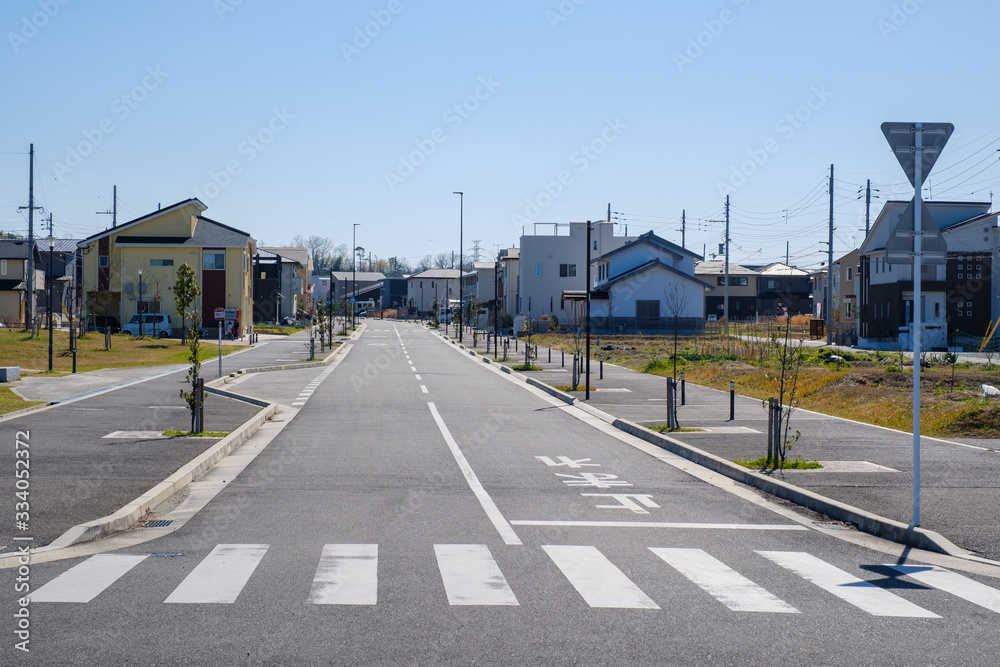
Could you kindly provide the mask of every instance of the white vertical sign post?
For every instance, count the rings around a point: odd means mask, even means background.
[[[922,200],[922,185],[954,130],[951,123],[883,123],[881,128],[890,146],[915,189],[914,197],[886,242],[886,259],[888,263],[913,264],[913,293],[911,334],[913,354],[913,528],[920,525],[920,366],[923,331],[922,287],[921,283],[923,262],[931,265],[946,264],[947,250],[945,242]]]

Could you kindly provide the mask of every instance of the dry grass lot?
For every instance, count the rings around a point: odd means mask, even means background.
[[[803,347],[803,359],[797,375],[796,406],[904,431],[912,431],[912,364],[903,365],[899,353],[839,352]],[[784,332],[761,325],[756,329],[743,327],[739,334],[756,337],[756,341],[713,334],[677,339],[677,374],[684,370],[687,381],[728,391],[729,381],[735,381],[738,393],[763,399],[776,395],[781,371],[780,357]],[[1000,365],[953,364],[939,356],[921,372],[921,428],[924,435],[945,437],[1000,438],[1000,402],[981,398],[981,384],[1000,386]],[[603,354],[605,361],[639,371],[665,376],[673,374],[673,336],[600,336],[600,346],[612,345],[614,350],[600,350],[592,338],[592,357]],[[540,346],[565,347],[568,353],[575,347],[571,334],[535,335],[534,339]],[[840,354],[845,360],[839,363],[825,359],[831,354]]]
[[[106,351],[104,334],[91,332],[77,341],[77,371],[83,372],[106,368],[146,366],[188,363],[189,349],[178,339],[163,339],[148,337],[140,339],[125,335],[113,335],[111,349]],[[17,329],[0,329],[0,365],[21,367],[22,376],[33,371],[48,372],[48,332],[44,330],[36,337]],[[69,373],[72,369],[72,356],[69,350],[69,333],[64,330],[56,330],[53,339],[53,373]],[[213,340],[203,341],[198,355],[204,360],[218,355],[218,349]],[[243,346],[224,345],[223,354],[229,354],[244,348]]]

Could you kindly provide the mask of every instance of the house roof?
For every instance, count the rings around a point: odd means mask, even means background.
[[[409,279],[458,279],[460,275],[459,269],[429,269],[411,276]]]
[[[491,271],[495,269],[495,264],[492,262],[474,262],[473,266],[476,271]]]
[[[302,247],[264,247],[259,250],[265,250],[273,254],[281,255],[282,257],[296,262],[305,267],[309,265],[310,256],[309,249]]]
[[[73,253],[77,250],[78,239],[63,239],[55,238],[53,244],[55,253],[68,254]],[[39,253],[48,252],[48,237],[43,238],[35,238],[36,249]]]
[[[991,202],[936,201],[924,201],[940,230],[955,229],[974,221],[981,223],[986,218],[998,215],[990,212]],[[910,201],[888,200],[878,215],[859,251],[862,256],[884,249],[887,241],[894,228]]]
[[[501,260],[515,260],[519,259],[520,248],[509,248],[505,250],[505,254],[501,258]]]
[[[27,260],[29,249],[30,247],[26,239],[4,239],[0,241],[0,259],[16,259]]]
[[[675,255],[686,255],[697,260],[702,259],[702,256],[695,253],[658,236],[651,230],[650,231],[640,235],[634,240],[607,252],[595,259],[605,259],[616,254],[635,247],[638,244],[647,244],[666,252],[672,253]]]
[[[196,221],[194,232],[190,238],[180,237],[161,237],[119,234],[116,240],[116,245],[127,246],[169,245],[180,247],[213,248],[244,247],[250,237],[249,234],[205,217],[199,216]],[[119,226],[116,230],[121,230],[123,226]]]
[[[720,276],[725,275],[725,262],[722,260],[709,260],[696,264],[695,269],[695,275],[715,275]],[[732,276],[738,276],[743,275],[748,276],[752,275],[756,276],[759,273],[754,269],[731,262],[729,264],[729,274]]]
[[[340,281],[346,281],[355,280],[359,282],[363,281],[365,282],[380,281],[385,279],[385,275],[379,272],[363,272],[359,271],[355,273],[351,271],[334,271],[333,274],[335,280]]]
[[[810,272],[779,262],[775,262],[770,264],[762,266],[753,266],[745,267],[757,271],[759,275],[777,276],[808,276]]]
[[[657,257],[645,263],[616,276],[596,286],[595,289],[606,290],[617,283],[656,268],[660,268],[677,276],[706,288],[715,290],[713,286],[691,275],[677,269],[665,263]]]
[[[85,245],[92,241],[120,232],[128,227],[137,225],[164,214],[175,211],[190,205],[194,205],[198,209],[199,213],[207,210],[207,206],[196,198],[190,198],[169,206],[139,217],[112,228],[97,233],[80,241],[79,245]]]

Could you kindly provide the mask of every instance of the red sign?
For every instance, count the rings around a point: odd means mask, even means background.
[[[226,308],[215,308],[214,311],[214,318],[217,320],[224,320],[226,313]]]

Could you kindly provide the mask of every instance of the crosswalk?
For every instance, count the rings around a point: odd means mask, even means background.
[[[335,367],[327,367],[312,380],[299,394],[291,405],[294,407],[303,407],[312,395],[329,375],[335,370]]]
[[[940,619],[939,614],[806,552],[757,550],[740,559],[758,558],[754,571],[769,566],[785,582],[790,571],[803,585],[792,589],[806,604],[827,593],[831,604],[838,600],[873,617]],[[801,610],[700,548],[647,547],[648,564],[666,566],[686,580],[687,589],[677,591],[687,596],[699,589],[729,611],[747,613],[799,614]],[[547,545],[540,547],[562,578],[568,596],[574,593],[591,608],[656,610],[677,604],[671,599],[654,600],[598,547],[582,545]],[[452,606],[498,606],[517,607],[538,593],[534,586],[516,595],[488,544],[435,544],[433,549],[444,599]],[[380,586],[393,586],[393,581],[380,581],[378,544],[327,544],[322,547],[306,603],[316,605],[377,605]],[[189,571],[163,602],[170,604],[234,604],[270,550],[270,544],[219,544]],[[146,578],[156,575],[149,554],[99,554],[78,563],[29,594],[32,603],[90,603],[137,567]],[[1000,614],[1000,590],[936,565],[886,564],[884,570],[915,581],[914,595],[935,589],[992,612]],[[657,571],[659,581],[668,579],[665,572]]]

